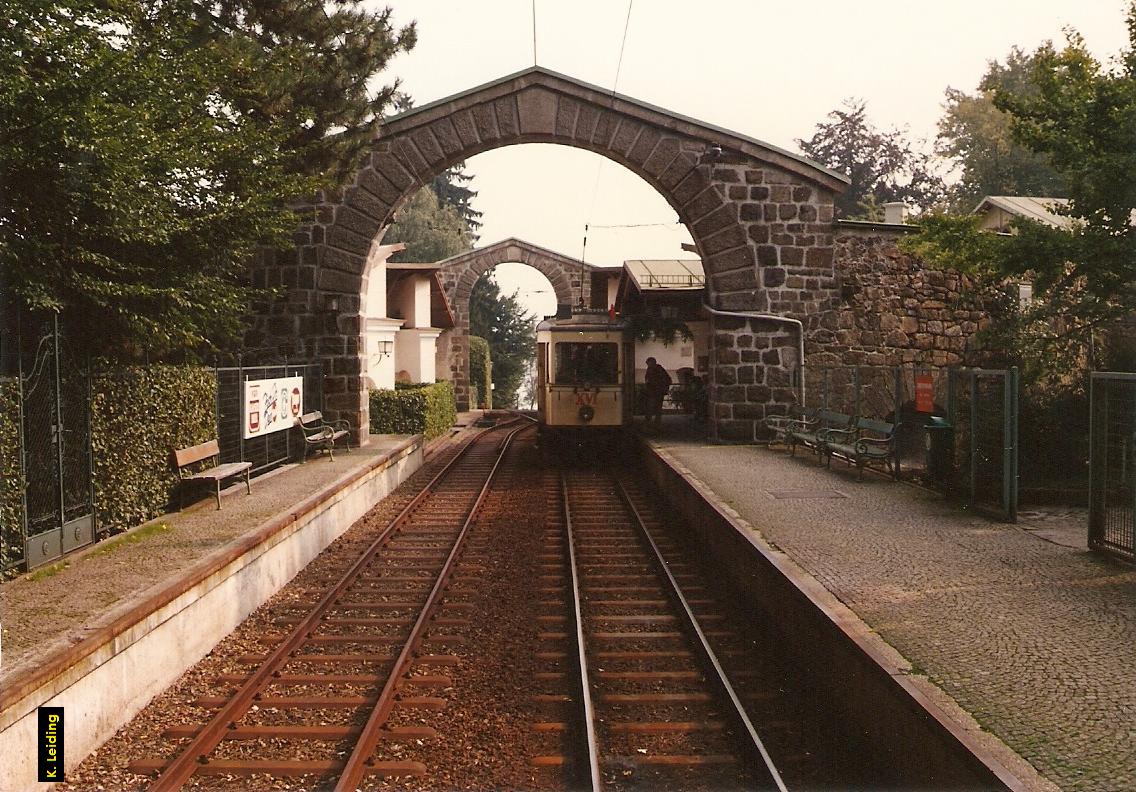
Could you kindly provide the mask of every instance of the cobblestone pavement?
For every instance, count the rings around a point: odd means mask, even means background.
[[[687,468],[771,542],[822,583],[979,722],[1027,760],[1045,777],[1067,790],[1136,790],[1136,569],[1089,554],[1072,531],[1057,524],[1012,526],[971,514],[921,489],[871,476],[858,483],[854,471],[822,468],[809,456],[750,446],[719,446],[660,438],[654,442]],[[827,498],[792,497],[793,492],[836,491]]]

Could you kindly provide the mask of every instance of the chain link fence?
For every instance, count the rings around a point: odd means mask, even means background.
[[[1136,373],[1093,372],[1090,381],[1090,455],[1089,544],[1092,548],[1129,560],[1136,560]]]
[[[820,409],[897,424],[896,451],[900,472],[907,478],[919,480],[1012,522],[1016,519],[1018,495],[1018,383],[1016,369],[996,370],[944,367],[810,366],[798,374],[803,382],[804,412]]]

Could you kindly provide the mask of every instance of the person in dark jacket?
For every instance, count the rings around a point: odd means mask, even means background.
[[[653,421],[656,426],[661,426],[661,417],[663,401],[672,382],[671,377],[663,367],[659,365],[655,357],[648,357],[646,361],[647,367],[645,375],[646,389],[646,421],[649,426]]]

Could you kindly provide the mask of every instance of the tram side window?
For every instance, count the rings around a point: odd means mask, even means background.
[[[555,360],[556,384],[567,385],[586,385],[593,386],[618,384],[618,345],[614,343],[562,343],[555,344]]]

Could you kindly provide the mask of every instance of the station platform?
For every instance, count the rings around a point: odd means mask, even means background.
[[[13,761],[0,762],[0,791],[34,786],[36,711],[41,706],[62,706],[67,711],[67,769],[98,746],[316,556],[462,430],[457,426],[454,433],[425,444],[421,435],[371,435],[368,445],[283,466],[252,480],[251,494],[247,494],[243,480],[222,492],[222,509],[215,509],[212,494],[181,511],[169,513],[0,586],[0,623],[3,653],[0,668],[0,753]]]
[[[705,441],[705,427],[685,417],[665,416],[662,428],[638,426],[646,441],[688,478],[715,495],[719,506],[825,587],[911,664],[911,673],[922,675],[1057,788],[1074,790],[1136,789],[1136,568],[1091,554],[1085,545],[1086,522],[1076,513],[1039,512],[1013,526],[976,515],[928,490],[871,474],[858,481],[855,470],[836,460],[828,470],[810,453],[798,451],[795,457],[777,447],[717,445]]]

